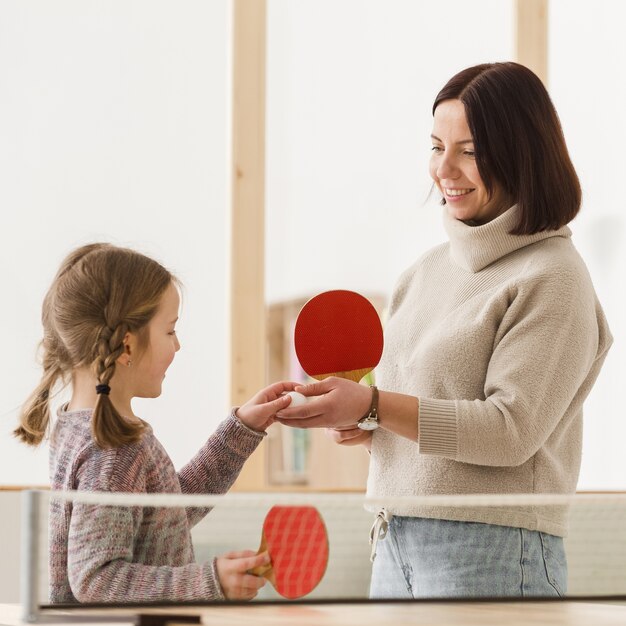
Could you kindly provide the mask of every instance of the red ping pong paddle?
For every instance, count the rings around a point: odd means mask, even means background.
[[[322,293],[314,297],[303,306],[297,318],[294,333],[294,339],[296,354],[303,369],[309,376],[318,380],[322,380],[330,376],[336,376],[358,382],[379,364],[383,349],[383,331],[377,311],[366,298],[355,292],[344,290],[335,290]]]
[[[326,528],[322,518],[316,508],[309,506],[273,506],[265,517],[259,553],[268,550],[271,561],[269,565],[255,568],[249,572],[267,578],[281,596],[290,599],[299,598],[311,592],[321,580],[326,570],[329,549]]]

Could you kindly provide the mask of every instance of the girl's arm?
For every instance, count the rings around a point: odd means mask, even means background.
[[[75,504],[72,509],[68,543],[68,576],[72,592],[79,602],[109,602],[178,601],[206,599],[223,599],[213,563],[198,564],[194,563],[178,566],[133,563],[135,542],[140,531],[143,514],[141,507],[104,506]],[[171,540],[165,525],[159,537],[153,537],[154,545],[147,557],[154,561],[159,561],[159,546]]]
[[[227,492],[238,476],[245,462],[267,434],[263,432],[256,432],[244,425],[235,415],[235,409],[230,416],[222,422],[200,450],[178,473],[181,491],[187,494],[223,494]],[[205,508],[187,508],[187,514],[190,528],[202,520],[211,509]]]
[[[230,416],[222,422],[195,456],[179,471],[178,475],[182,492],[189,494],[199,494],[206,493],[217,494],[226,493],[239,474],[245,462],[267,434],[263,432],[256,432],[244,425],[236,416],[234,409]]]
[[[229,554],[205,563],[195,563],[188,519],[184,509],[167,507],[109,506],[74,503],[63,507],[52,506],[50,516],[51,592],[53,597],[66,598],[68,584],[74,597],[82,602],[183,601],[187,600],[248,599],[253,598],[265,581],[246,572],[250,569],[267,563],[267,554],[256,555],[250,551]],[[146,436],[138,443],[119,448],[103,449],[92,446],[81,451],[74,460],[76,470],[73,488],[83,491],[140,493],[153,492],[176,493],[177,477],[171,462],[154,438]],[[162,484],[160,490],[154,482],[156,473]]]
[[[205,563],[183,562],[192,554],[186,539],[179,532],[181,525],[173,523],[171,513],[174,509],[164,508],[151,515],[163,514],[163,522],[150,537],[140,538],[144,512],[140,507],[105,506],[75,504],[72,511],[68,540],[68,578],[73,595],[80,602],[112,602],[198,601],[232,599],[251,599],[265,583],[263,579],[246,573],[252,568],[268,564],[267,554],[256,555],[250,551],[229,554]],[[158,564],[163,557],[178,564]],[[147,563],[137,563],[138,551]],[[179,554],[171,554],[172,544],[177,547]],[[166,546],[168,551],[167,557],[159,553]],[[183,531],[189,536],[183,516]]]
[[[196,455],[178,474],[182,493],[200,493],[222,494],[227,492],[238,476],[245,462],[266,435],[265,430],[274,422],[277,411],[288,406],[290,402],[290,396],[282,396],[283,392],[293,390],[297,384],[290,382],[277,382],[263,389],[241,407],[233,409],[230,415],[209,438],[207,442]],[[190,526],[196,525],[207,513],[209,509],[187,509]]]

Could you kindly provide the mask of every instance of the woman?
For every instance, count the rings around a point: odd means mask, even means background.
[[[345,445],[363,443],[372,450],[367,496],[382,498],[417,495],[497,493],[574,493],[581,459],[582,407],[613,340],[584,263],[573,245],[568,224],[580,210],[581,190],[553,104],[541,81],[527,68],[511,62],[478,65],[461,71],[446,84],[434,101],[430,173],[442,197],[448,242],[431,249],[401,276],[392,297],[383,357],[376,374],[380,391],[334,377],[296,389],[308,396],[319,396],[303,407],[290,407],[277,413],[283,425],[331,428],[334,440]],[[565,594],[568,575],[562,539],[566,532],[566,512],[560,508],[514,506],[463,508],[423,507],[395,502],[382,512],[375,530],[378,543],[370,591],[372,597],[546,596]]]

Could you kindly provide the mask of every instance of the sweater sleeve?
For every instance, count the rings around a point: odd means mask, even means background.
[[[196,564],[187,558],[189,534],[186,519],[178,523],[171,517],[170,509],[165,508],[160,512],[151,509],[153,531],[149,537],[144,527],[147,510],[141,507],[91,505],[73,503],[68,533],[67,558],[68,579],[73,594],[79,602],[183,601],[224,599],[213,563]],[[114,449],[102,450],[95,448],[80,463],[78,489],[88,491],[145,493],[148,451],[143,440],[135,445]],[[138,562],[137,550],[140,544],[142,552],[146,563]],[[170,551],[165,564],[159,564],[163,559],[164,546]],[[183,563],[187,557],[186,563],[179,566],[168,565],[167,561]]]
[[[570,419],[577,414],[597,377],[612,340],[599,305],[587,282],[573,270],[566,269],[543,274],[511,289],[509,306],[500,323],[488,367],[484,388],[484,398],[447,400],[420,397],[419,422],[419,453],[437,455],[468,463],[495,466],[517,466],[530,459],[546,441],[560,421]]]
[[[182,492],[188,494],[222,494],[227,492],[238,476],[245,462],[267,434],[255,431],[247,427],[237,418],[233,409],[227,419],[222,422],[200,450],[178,473],[179,480]],[[187,513],[190,526],[195,525],[208,513],[209,509],[195,508],[188,508]]]
[[[73,508],[68,539],[68,576],[72,592],[79,602],[113,602],[188,601],[224,599],[212,562],[199,564],[193,563],[177,567],[162,565],[149,565],[132,562],[134,539],[138,532],[142,517],[141,507],[117,507],[77,504]]]

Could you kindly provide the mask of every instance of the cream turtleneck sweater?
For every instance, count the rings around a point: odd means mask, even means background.
[[[392,298],[382,360],[376,372],[380,389],[419,396],[419,439],[416,443],[380,428],[374,433],[367,495],[374,497],[446,494],[574,493],[581,459],[582,405],[598,375],[613,339],[584,263],[573,245],[569,227],[528,236],[509,235],[518,218],[516,206],[483,226],[470,226],[451,217],[444,208],[444,223],[450,241],[431,250],[402,275]],[[538,530],[561,536],[566,535],[566,512],[560,508],[509,507],[464,509],[406,507],[388,507],[393,514],[489,523]]]

